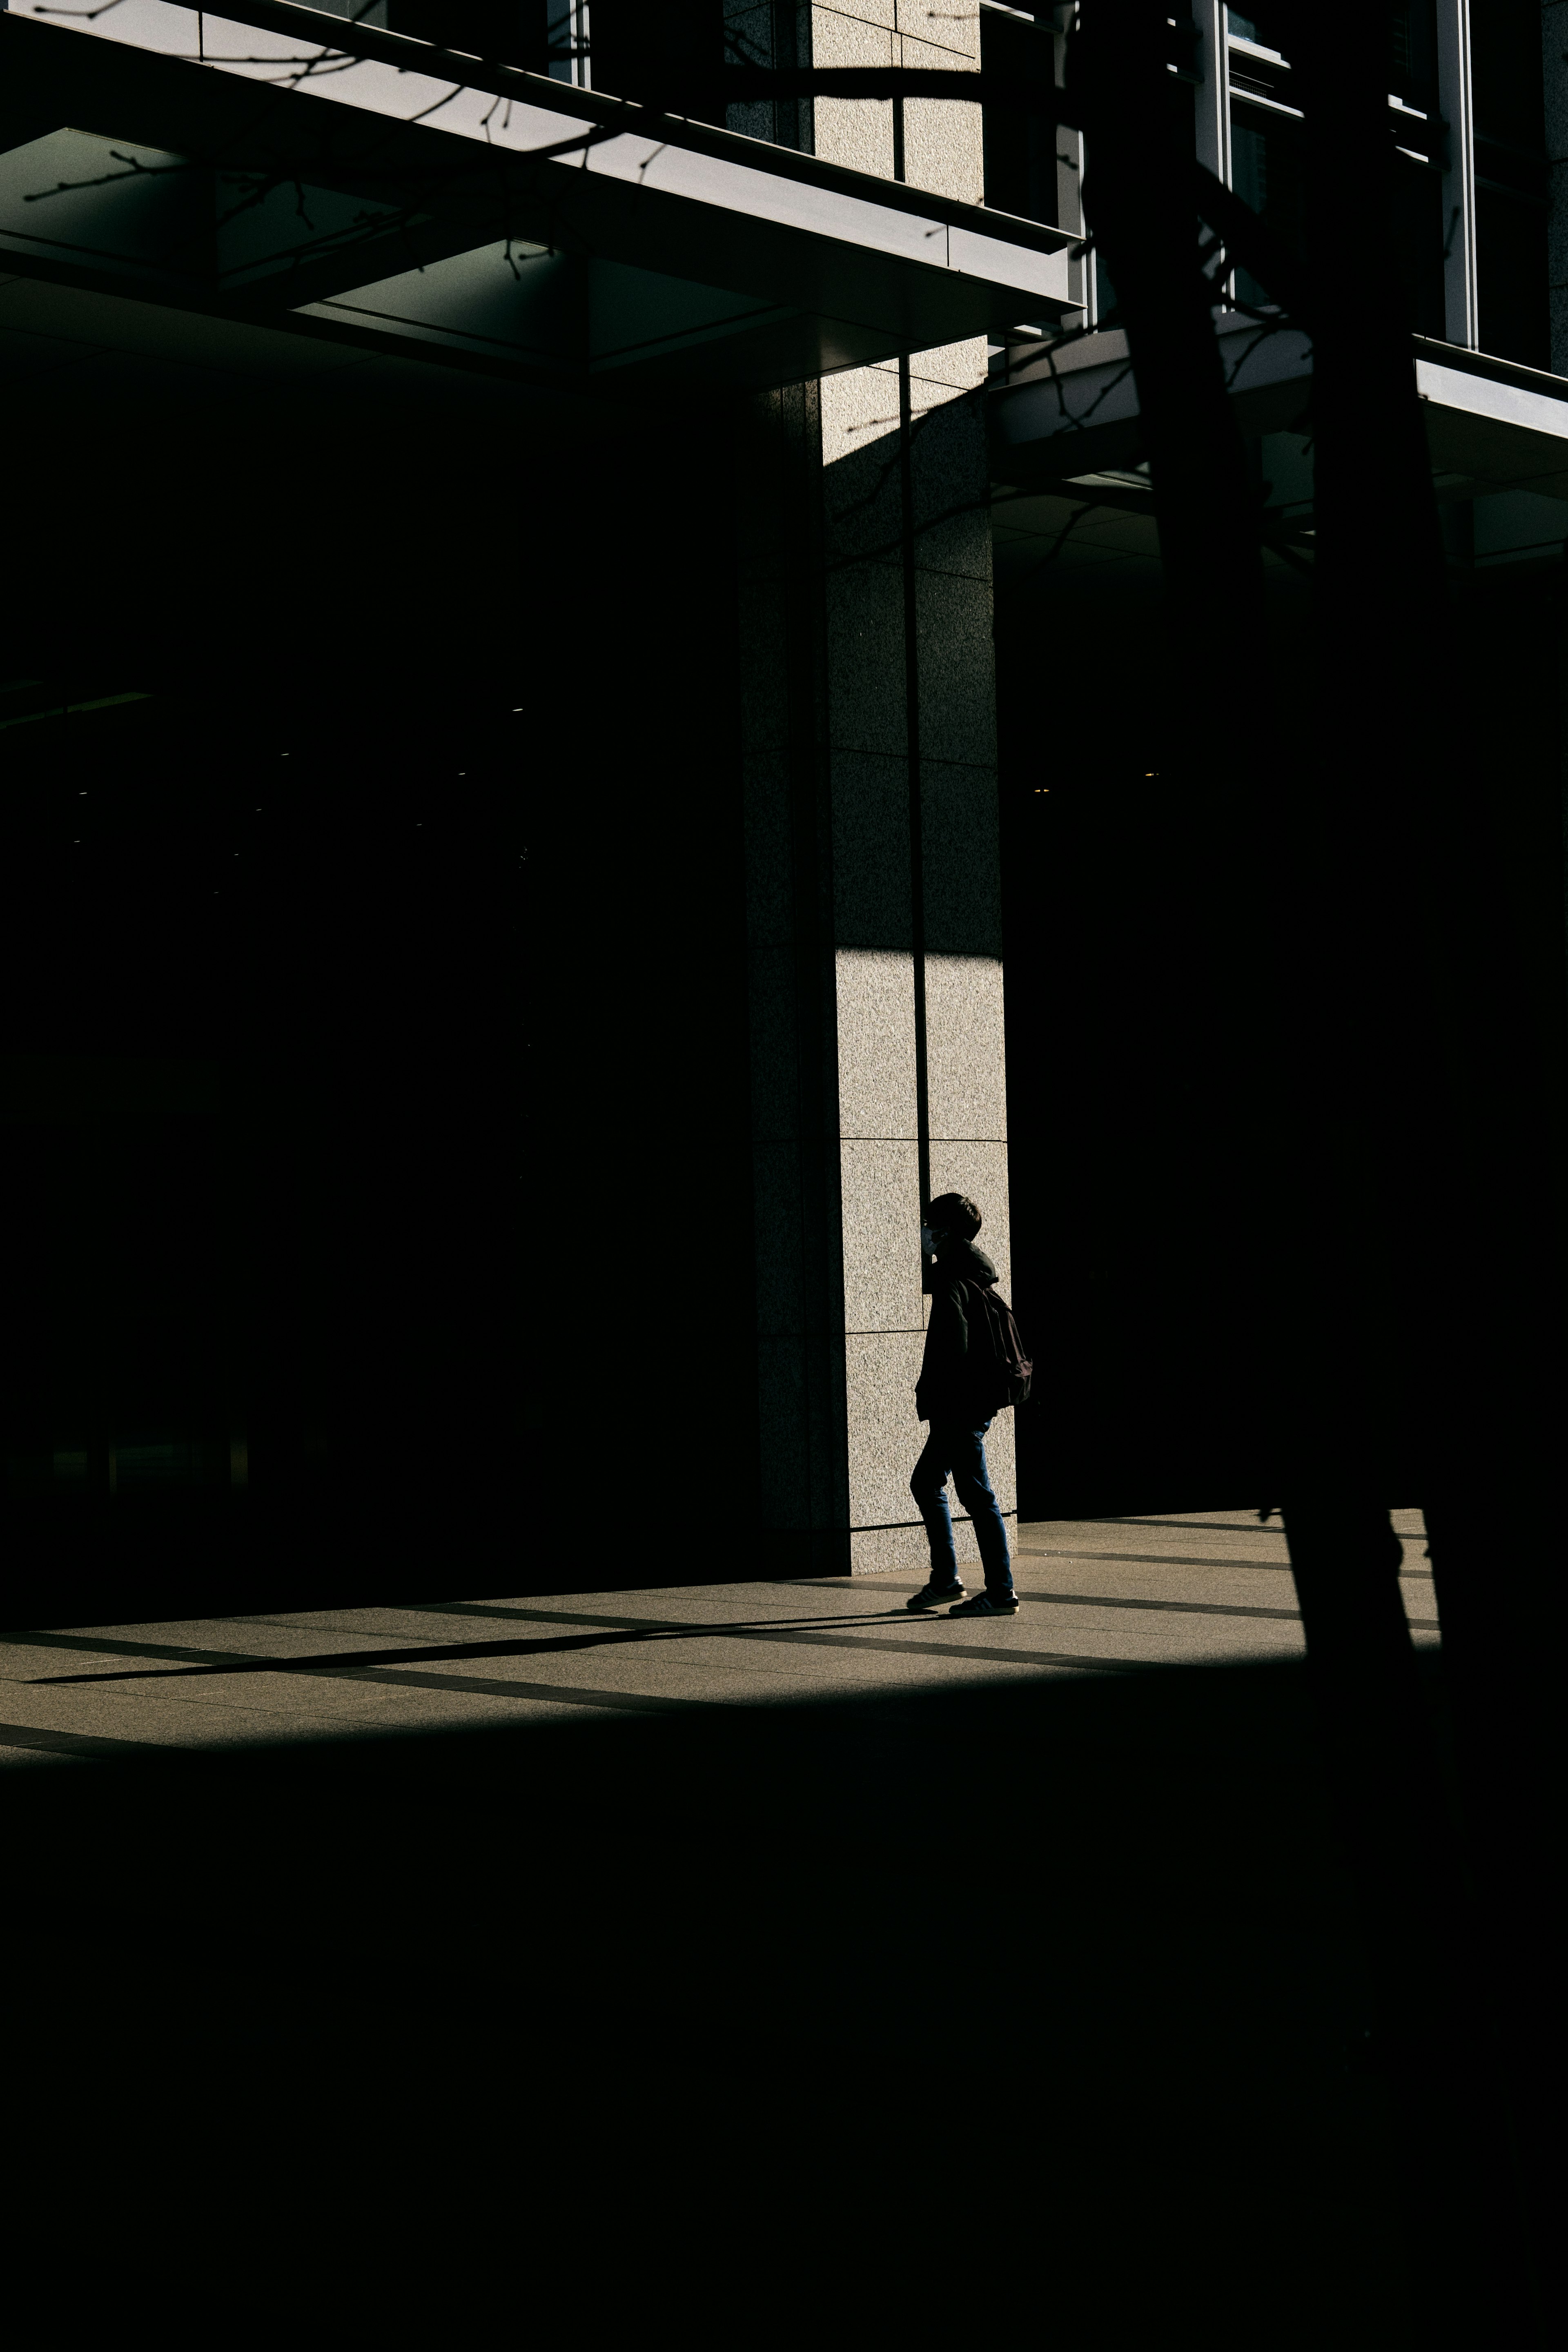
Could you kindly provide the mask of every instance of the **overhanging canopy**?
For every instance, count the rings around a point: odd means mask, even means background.
[[[1448,495],[1474,497],[1509,488],[1568,499],[1568,381],[1460,348],[1414,337],[1413,354],[1435,474]],[[1088,474],[1137,465],[1146,456],[1128,339],[1117,330],[1079,339],[1027,362],[990,401],[993,478],[1018,488],[1042,489]],[[1227,383],[1238,421],[1246,434],[1307,431],[1311,369],[1310,339],[1300,329],[1265,327],[1239,317],[1218,329]]]
[[[100,299],[122,312],[126,302],[484,372],[540,387],[607,394],[787,383],[1058,315],[1070,306],[1068,234],[839,168],[730,132],[357,26],[286,0],[247,0],[224,18],[150,0],[125,0],[98,16],[44,22],[29,1],[0,19],[0,263],[18,279]],[[3,323],[29,332],[26,287],[12,286]]]

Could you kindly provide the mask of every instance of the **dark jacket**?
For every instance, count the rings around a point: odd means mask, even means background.
[[[974,1428],[992,1417],[997,1408],[984,1394],[984,1387],[995,1378],[985,1330],[973,1328],[973,1319],[980,1311],[967,1286],[994,1286],[999,1277],[994,1264],[973,1242],[951,1242],[932,1266],[931,1305],[921,1370],[916,1393],[917,1417],[922,1421],[954,1420]]]

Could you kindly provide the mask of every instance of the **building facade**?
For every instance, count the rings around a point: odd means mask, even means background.
[[[549,1589],[731,1573],[918,1572],[925,1544],[908,1489],[926,1304],[921,1198],[963,1190],[1043,1365],[1040,1399],[990,1440],[1005,1510],[1127,1508],[1245,1474],[1246,1385],[1211,1204],[1235,1139],[1182,1008],[1183,829],[1160,796],[1157,523],[1117,290],[1084,233],[1095,158],[1053,113],[1071,9],[872,0],[830,7],[710,0],[379,0],[367,10],[249,0],[223,16],[148,0],[69,19],[18,0],[7,11],[1,307],[15,445],[32,449],[13,568],[14,1036],[69,1061],[105,1035],[219,1070],[215,1230],[244,1229],[219,1337],[190,1308],[77,1304],[99,1372],[15,1373],[11,1488],[36,1514],[122,1496],[118,1465],[161,1447],[222,1505],[296,1528],[336,1496],[334,1580],[452,1545]],[[1500,764],[1522,778],[1521,863],[1562,857],[1556,602],[1568,510],[1563,0],[1415,0],[1394,13],[1388,107],[1399,172],[1398,250],[1347,255],[1347,299],[1407,303],[1454,581],[1480,646],[1530,645],[1529,677],[1499,721]],[[1305,643],[1313,520],[1309,341],[1240,270],[1215,287],[1216,327],[1258,485],[1271,625],[1287,671]],[[1289,240],[1301,231],[1300,109],[1266,25],[1200,0],[1173,18],[1172,74],[1201,160]],[[1216,752],[1258,722],[1237,679],[1216,714]],[[510,1132],[521,1092],[528,1207],[518,1217]],[[1544,967],[1560,951],[1561,891],[1538,917]],[[57,1098],[17,1067],[18,1120]],[[129,1340],[165,1317],[164,1370]],[[89,1104],[69,1128],[127,1149]],[[510,1397],[531,1393],[521,1456]]]

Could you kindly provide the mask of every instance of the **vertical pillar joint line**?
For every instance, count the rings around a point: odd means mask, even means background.
[[[905,354],[899,360],[900,507],[905,668],[906,740],[909,799],[910,933],[913,995],[918,1180],[922,1211],[931,1196],[930,1116],[928,1090],[922,803],[920,713],[919,620],[912,450],[912,395],[910,358]],[[929,1264],[922,1273],[922,1288],[929,1288]]]

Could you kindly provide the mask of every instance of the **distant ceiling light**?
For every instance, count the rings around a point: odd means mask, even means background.
[[[88,796],[86,790],[85,789],[78,793],[79,797],[84,797]]]

